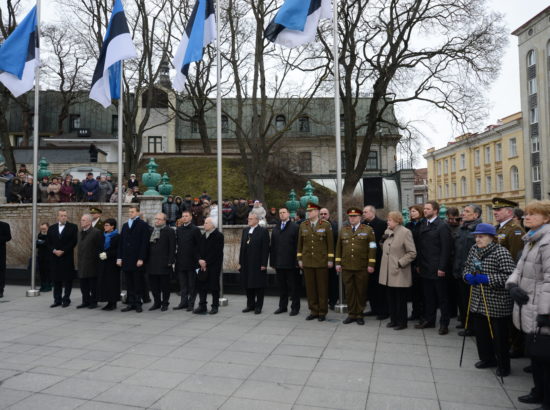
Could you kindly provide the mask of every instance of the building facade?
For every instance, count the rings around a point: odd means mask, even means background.
[[[487,127],[484,132],[473,134],[468,134],[458,137],[445,147],[440,149],[430,148],[424,156],[427,161],[428,175],[428,199],[437,201],[448,207],[454,206],[460,209],[471,202],[483,206],[483,217],[486,222],[493,222],[491,199],[496,196],[514,200],[524,207],[526,202],[525,195],[525,189],[524,128],[521,113],[516,113],[500,120],[497,125]]]
[[[548,7],[511,33],[518,37],[520,77],[521,105],[524,120],[523,129],[525,137],[524,142],[525,161],[526,165],[525,173],[526,195],[527,199],[550,199],[550,76],[550,7]]]

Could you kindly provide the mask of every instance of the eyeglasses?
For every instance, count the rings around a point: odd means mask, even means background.
[[[320,213],[320,215],[328,215],[328,213]]]

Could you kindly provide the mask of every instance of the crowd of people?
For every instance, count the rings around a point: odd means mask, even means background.
[[[511,360],[528,352],[532,363],[525,371],[533,373],[534,386],[530,393],[518,398],[523,403],[542,403],[545,410],[550,404],[550,286],[550,201],[534,201],[518,212],[518,203],[495,197],[492,201],[496,226],[482,222],[482,207],[472,203],[461,210],[449,208],[444,219],[439,217],[439,204],[434,201],[409,207],[411,220],[405,226],[401,213],[389,212],[387,221],[379,219],[373,206],[347,209],[347,222],[341,227],[331,220],[329,210],[309,203],[306,217],[291,218],[287,207],[280,208],[271,233],[261,223],[264,214],[257,203],[247,207],[246,226],[242,232],[239,255],[240,280],[247,299],[243,312],[262,313],[269,265],[275,270],[279,288],[279,302],[274,314],[298,315],[301,307],[302,277],[309,311],[306,320],[323,322],[339,299],[338,278],[341,274],[348,314],[342,323],[364,325],[366,316],[388,321],[384,325],[397,331],[407,329],[409,321],[416,321],[415,329],[434,329],[439,309],[439,335],[448,335],[450,319],[457,316],[459,335],[475,337],[479,358],[474,367],[481,369],[495,367],[497,376],[506,377],[511,373]],[[51,307],[69,307],[73,279],[77,271],[83,300],[76,308],[97,308],[104,301],[103,310],[114,310],[120,300],[122,275],[127,291],[127,306],[121,310],[143,312],[143,304],[152,301],[149,310],[167,311],[170,301],[170,277],[176,275],[179,285],[179,302],[173,309],[202,314],[218,314],[225,237],[217,228],[217,214],[212,212],[199,220],[204,232],[198,227],[192,207],[172,216],[169,209],[156,215],[150,227],[140,215],[139,204],[129,206],[129,218],[119,231],[115,219],[101,220],[101,209],[93,208],[80,219],[80,229],[67,220],[67,212],[60,209],[56,225],[41,225],[38,240],[39,268],[43,290],[53,287],[54,302]],[[4,224],[0,228],[0,244],[8,239]],[[73,255],[77,248],[78,264],[75,270]],[[207,308],[207,293],[212,295],[211,308]],[[412,312],[408,315],[408,302],[412,302]],[[368,300],[371,311],[364,311]]]

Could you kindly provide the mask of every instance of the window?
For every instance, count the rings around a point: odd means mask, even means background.
[[[534,124],[538,123],[538,107],[534,107],[529,110],[529,118],[530,124]]]
[[[307,116],[301,116],[299,120],[299,131],[302,132],[310,132],[310,126],[309,117]]]
[[[379,169],[378,160],[378,151],[370,151],[369,154],[367,161],[366,168],[368,170],[375,170]]]
[[[466,156],[464,153],[460,155],[460,169],[463,170],[466,168]]]
[[[538,165],[532,167],[532,182],[540,182],[540,166]]]
[[[467,182],[466,177],[462,177],[461,180],[461,193],[463,196],[468,195]]]
[[[502,161],[502,145],[501,143],[497,143],[495,146],[495,159],[498,163],[498,161]]]
[[[517,145],[516,138],[511,138],[509,141],[509,157],[514,157],[518,155],[517,152]]]
[[[538,136],[534,136],[532,137],[531,138],[531,151],[532,153],[536,153],[540,151],[540,145],[539,138]]]
[[[199,133],[199,119],[198,115],[195,115],[191,120],[191,133],[195,134],[198,133]]]
[[[477,167],[481,166],[480,165],[480,150],[478,149],[477,148],[474,152],[474,165]]]
[[[162,137],[160,136],[149,136],[148,139],[148,152],[151,153],[158,153],[162,152]]]
[[[534,50],[530,50],[527,54],[527,66],[530,67],[535,65],[536,63],[536,54]]]
[[[491,162],[491,148],[490,146],[486,146],[485,149],[485,164],[490,164]]]
[[[498,174],[497,177],[497,184],[496,189],[499,193],[504,191],[504,181],[503,176],[502,174]]]
[[[518,169],[516,166],[512,166],[510,170],[510,176],[511,186],[511,190],[518,190],[519,188],[519,174]]]
[[[78,114],[71,114],[69,120],[69,131],[75,131],[81,128],[80,121],[80,115]]]
[[[486,208],[486,214],[485,218],[487,223],[492,223],[493,221],[493,209],[491,205],[487,205]]]
[[[424,202],[424,196],[422,194],[418,194],[416,195],[415,196],[415,204],[423,204]]]
[[[449,197],[449,184],[445,184],[445,197]]]
[[[437,174],[438,176],[442,174],[442,165],[441,161],[438,161],[437,166]]]
[[[492,177],[490,176],[486,176],[486,182],[485,180],[486,185],[486,189],[485,193],[491,193],[492,191]]]
[[[480,195],[481,193],[481,178],[477,178],[475,182],[475,191],[476,195]]]
[[[310,152],[300,152],[299,155],[298,161],[299,171],[304,173],[308,173],[312,172],[312,153]]]
[[[455,172],[456,170],[456,159],[457,158],[453,157],[451,159],[451,172]]]
[[[531,78],[533,79],[528,80],[528,95],[533,95],[537,93],[537,85],[536,78]]]
[[[452,195],[453,197],[457,197],[457,185],[456,183],[452,183]]]
[[[442,198],[442,187],[440,184],[438,187],[438,199],[441,198]]]
[[[449,170],[449,163],[448,159],[445,159],[444,162],[444,174],[448,174]]]
[[[276,130],[281,131],[279,130],[283,130],[286,126],[286,119],[284,115],[277,115],[276,118]]]
[[[114,134],[118,133],[118,115],[112,115],[111,126],[111,130],[112,134]]]
[[[229,131],[229,120],[227,116],[226,115],[222,115],[221,118],[221,123],[222,133],[228,133]]]

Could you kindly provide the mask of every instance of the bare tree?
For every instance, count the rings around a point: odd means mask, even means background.
[[[498,73],[502,51],[506,41],[501,15],[489,12],[484,0],[339,0],[338,27],[341,47],[339,62],[340,71],[342,76],[339,91],[343,107],[344,127],[345,173],[344,194],[351,194],[362,177],[366,166],[371,146],[384,127],[400,128],[391,118],[390,111],[398,106],[418,102],[431,105],[450,114],[456,123],[464,126],[479,119],[486,111],[483,92]],[[366,94],[371,96],[367,113],[357,110],[359,98]],[[328,60],[333,60],[332,45],[321,37]],[[327,24],[320,32],[331,29]]]

